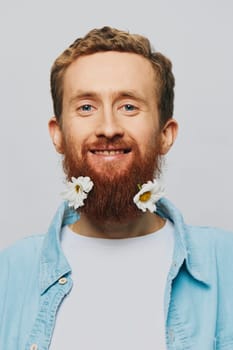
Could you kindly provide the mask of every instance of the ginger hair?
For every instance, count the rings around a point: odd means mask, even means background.
[[[175,80],[172,71],[172,64],[170,60],[162,54],[155,51],[146,37],[136,34],[130,34],[130,33],[106,26],[99,29],[94,29],[89,32],[82,38],[77,39],[56,59],[52,66],[50,80],[53,103],[54,113],[58,121],[61,122],[62,115],[63,95],[63,81],[66,70],[78,57],[93,54],[99,52],[112,51],[134,53],[143,56],[151,62],[155,75],[155,90],[160,118],[160,125],[163,126],[169,118],[173,117],[174,91]]]

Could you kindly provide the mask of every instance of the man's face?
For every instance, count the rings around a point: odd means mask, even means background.
[[[104,52],[78,58],[66,71],[64,79],[63,111],[62,116],[62,125],[64,136],[73,140],[78,158],[82,157],[82,148],[87,146],[87,163],[96,171],[102,173],[110,164],[117,172],[124,171],[134,159],[135,154],[132,149],[121,149],[121,147],[110,146],[99,147],[91,146],[104,140],[118,139],[119,141],[128,142],[135,141],[143,158],[154,144],[156,135],[159,131],[159,118],[155,90],[155,81],[153,69],[146,59],[136,54],[113,52]]]
[[[97,199],[111,187],[110,191],[106,196],[112,197],[114,192],[116,198],[118,193],[129,188],[128,202],[132,201],[133,196],[137,191],[137,185],[153,179],[159,155],[165,152],[162,148],[164,134],[159,127],[159,118],[156,95],[156,83],[154,71],[149,61],[139,55],[131,53],[109,52],[102,52],[80,57],[68,67],[64,77],[64,86],[62,120],[62,128],[57,123],[54,128],[53,139],[58,151],[64,154],[64,166],[68,176],[90,176],[95,184],[92,196],[95,195],[95,186],[99,184],[99,192],[102,186],[102,192]],[[106,198],[104,213],[106,213],[110,198]],[[120,193],[119,201],[121,202],[124,195]],[[126,212],[126,208],[122,210],[121,216]],[[119,207],[119,203],[115,203],[115,207]],[[124,206],[129,206],[125,202]]]

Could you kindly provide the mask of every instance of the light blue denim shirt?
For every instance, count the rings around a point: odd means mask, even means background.
[[[163,198],[157,204],[157,213],[173,222],[175,230],[175,242],[172,266],[168,275],[164,301],[164,307],[166,323],[167,349],[186,350],[208,350],[217,349],[226,350],[233,349],[233,234],[218,229],[206,227],[192,227],[185,224],[180,213],[167,199]],[[61,249],[60,242],[60,232],[62,226],[78,221],[78,215],[63,203],[57,212],[47,234],[38,236],[32,236],[24,239],[0,253],[0,350],[48,350],[55,324],[58,307],[62,306],[63,300],[72,289],[71,269]]]

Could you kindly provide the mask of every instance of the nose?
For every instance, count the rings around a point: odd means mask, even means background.
[[[114,113],[110,110],[103,112],[98,125],[95,131],[96,136],[99,137],[105,137],[109,139],[111,139],[117,137],[122,137],[124,134],[124,130],[122,126],[120,125],[120,121]]]

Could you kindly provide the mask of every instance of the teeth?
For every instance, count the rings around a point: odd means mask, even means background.
[[[124,154],[124,151],[122,150],[101,150],[99,151],[95,151],[93,152],[97,155],[104,155],[108,156],[109,155],[113,155]]]

